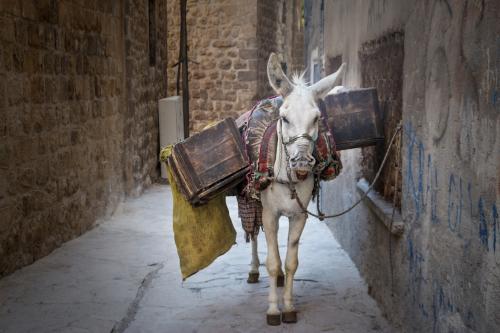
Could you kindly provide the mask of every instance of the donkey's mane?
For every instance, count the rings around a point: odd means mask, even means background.
[[[294,72],[291,77],[291,80],[292,82],[296,87],[305,88],[308,86],[308,82],[305,79],[305,71],[301,71],[303,72]]]

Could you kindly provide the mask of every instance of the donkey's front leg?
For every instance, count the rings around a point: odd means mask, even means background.
[[[294,216],[289,219],[289,231],[286,257],[285,264],[286,279],[283,298],[284,302],[284,306],[282,318],[282,321],[286,323],[294,323],[297,321],[297,317],[293,302],[293,279],[298,266],[298,248],[299,242],[307,217],[305,214],[300,214]]]
[[[267,323],[270,325],[280,325],[281,322],[279,305],[278,304],[279,299],[277,289],[277,278],[281,271],[281,261],[279,253],[277,237],[279,216],[265,207],[263,210],[263,221],[264,229],[267,245],[268,254],[267,255],[266,266],[269,276],[270,289],[269,292],[269,306],[267,312]]]

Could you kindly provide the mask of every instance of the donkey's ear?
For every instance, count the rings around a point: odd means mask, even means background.
[[[345,70],[347,66],[344,62],[335,73],[329,75],[309,87],[314,93],[317,98],[322,99],[336,86],[341,85],[342,81]]]
[[[267,67],[267,73],[269,82],[271,86],[277,94],[281,95],[284,97],[291,93],[293,89],[293,85],[283,72],[281,65],[276,54],[271,52],[268,62]]]

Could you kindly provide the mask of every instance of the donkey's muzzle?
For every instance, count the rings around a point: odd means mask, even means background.
[[[315,163],[315,158],[309,155],[298,155],[293,157],[290,160],[290,167],[295,173],[297,179],[301,180],[305,180],[308,176],[312,169]]]
[[[310,155],[296,155],[290,159],[290,167],[295,170],[298,170],[311,171],[315,164],[315,158]]]

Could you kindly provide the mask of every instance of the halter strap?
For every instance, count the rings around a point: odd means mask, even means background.
[[[280,119],[280,128],[282,140],[283,145],[287,146],[288,145],[293,143],[299,139],[302,138],[304,138],[314,143],[315,141],[315,139],[309,135],[310,134],[305,133],[289,138],[288,141],[285,142],[283,136],[281,128],[282,128],[282,119]]]
[[[308,134],[304,133],[304,134],[299,135],[289,138],[289,140],[285,142],[283,140],[283,144],[286,145],[287,145],[291,144],[301,138],[304,138],[312,142],[316,141]]]

